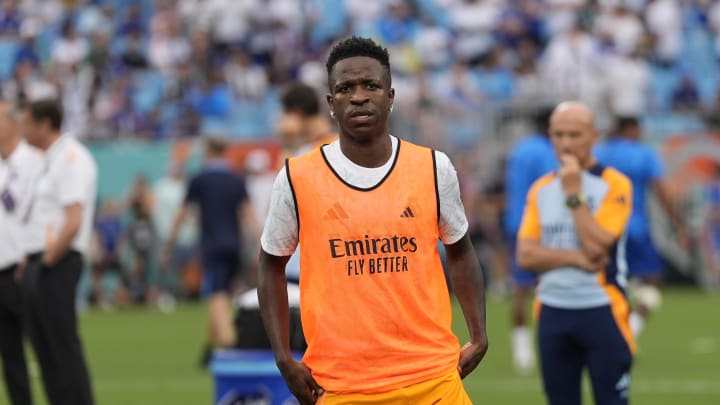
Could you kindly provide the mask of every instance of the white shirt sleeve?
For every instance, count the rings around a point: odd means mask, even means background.
[[[295,203],[287,174],[285,168],[282,168],[275,180],[273,186],[269,208],[261,237],[261,246],[264,251],[272,255],[279,256],[290,256],[296,249],[298,242],[298,220],[297,222]]]
[[[61,153],[63,154],[57,158],[60,159],[59,165],[61,168],[61,174],[57,176],[59,183],[57,190],[60,204],[63,206],[67,206],[71,204],[78,203],[84,204],[87,200],[88,180],[89,174],[87,165],[85,165],[80,152],[74,148],[68,148]]]
[[[435,151],[437,170],[438,191],[440,203],[440,211],[439,228],[440,238],[443,244],[448,245],[455,243],[461,239],[466,233],[468,229],[468,223],[460,194],[460,190],[459,183],[456,171],[448,156],[442,152]]]

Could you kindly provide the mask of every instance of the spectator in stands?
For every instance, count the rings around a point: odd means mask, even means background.
[[[89,42],[83,37],[78,35],[73,24],[72,20],[68,19],[63,24],[61,37],[57,39],[53,45],[51,57],[52,61],[61,69],[65,69],[78,64],[85,60],[90,50]]]
[[[148,59],[152,67],[164,74],[170,77],[174,76],[179,65],[188,60],[191,54],[191,50],[189,42],[181,33],[178,19],[174,12],[168,9],[164,9],[156,14],[151,24],[151,33],[148,48]]]
[[[654,36],[655,50],[655,56],[660,64],[667,66],[673,66],[679,57],[683,47],[683,13],[678,0],[649,0],[645,9],[645,22],[649,31]]]
[[[267,73],[263,67],[253,63],[250,54],[244,49],[238,48],[233,50],[232,54],[229,61],[224,70],[225,80],[229,85],[235,99],[241,100],[245,99],[254,100],[262,100],[265,96],[268,86],[268,77]]]
[[[628,55],[619,54],[607,58],[604,70],[604,77],[605,97],[608,101],[610,113],[616,116],[640,116],[645,113],[651,81],[651,72],[650,67],[643,56],[643,50],[640,46]]]
[[[19,33],[22,22],[21,15],[18,6],[18,0],[5,0],[0,8],[0,36],[16,37]]]
[[[698,111],[700,107],[700,98],[697,86],[693,78],[689,75],[684,75],[673,92],[672,97],[672,108],[675,109],[687,112]]]

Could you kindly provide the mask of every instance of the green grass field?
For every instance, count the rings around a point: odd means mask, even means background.
[[[90,365],[98,405],[211,404],[213,386],[210,375],[197,369],[199,350],[203,337],[205,313],[202,306],[185,306],[169,316],[154,310],[132,310],[109,313],[96,311],[82,317],[82,332]],[[720,295],[708,295],[688,290],[667,291],[663,309],[649,324],[642,338],[634,370],[631,392],[633,404],[669,405],[673,404],[720,405]],[[512,372],[509,348],[509,307],[507,302],[488,301],[488,328],[490,339],[490,349],[484,361],[474,373],[465,380],[465,387],[476,404],[544,404],[539,376],[519,377]],[[46,404],[36,366],[32,365],[36,404]],[[464,341],[466,334],[461,314],[456,306],[455,329]],[[0,404],[8,404],[3,387],[0,391]],[[587,394],[585,404],[592,404]]]

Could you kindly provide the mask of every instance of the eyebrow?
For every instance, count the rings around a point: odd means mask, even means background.
[[[334,86],[334,88],[359,84],[381,84],[383,80],[377,79],[364,78],[360,78],[358,79],[349,79],[341,81],[336,82]]]

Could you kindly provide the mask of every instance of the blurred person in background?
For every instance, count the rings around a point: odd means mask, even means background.
[[[630,324],[635,337],[639,336],[649,315],[660,308],[662,300],[660,290],[663,277],[664,264],[651,238],[651,228],[648,207],[648,192],[653,192],[673,225],[678,243],[686,250],[690,248],[690,242],[688,229],[664,179],[665,171],[659,155],[642,141],[642,133],[639,121],[634,117],[619,117],[615,125],[615,132],[605,143],[596,147],[595,154],[601,164],[615,168],[630,178],[633,185],[633,211],[628,225],[626,255],[631,278],[639,283],[631,285],[631,292],[634,297],[634,309],[630,316]]]
[[[11,405],[32,405],[30,381],[28,375],[23,339],[24,332],[23,305],[20,287],[18,283],[21,269],[24,264],[22,215],[26,210],[32,196],[32,187],[42,167],[42,154],[23,140],[17,120],[17,112],[13,103],[6,99],[0,99],[0,282],[0,357],[2,361],[4,381]]]
[[[280,118],[280,128],[292,128],[285,132],[284,136],[287,156],[298,156],[337,138],[337,132],[321,109],[319,95],[313,87],[300,82],[292,82],[287,84],[280,96],[280,100],[282,108],[282,114]],[[285,124],[286,120],[294,124]]]
[[[259,236],[259,228],[252,205],[249,199],[244,179],[232,172],[226,157],[228,144],[225,139],[218,137],[210,137],[206,139],[204,167],[201,172],[191,179],[183,205],[176,215],[162,255],[163,263],[168,264],[173,247],[176,243],[181,226],[194,207],[199,211],[200,223],[200,242],[204,277],[203,286],[204,291],[209,297],[209,322],[207,347],[201,360],[202,366],[206,366],[214,348],[223,348],[232,347],[235,342],[235,335],[232,321],[231,300],[233,293],[233,283],[241,267],[243,233],[247,232],[255,238]]]
[[[162,308],[169,309],[173,307],[174,297],[178,292],[178,282],[182,273],[190,263],[197,259],[197,222],[194,216],[190,216],[182,225],[177,235],[176,240],[171,252],[169,261],[159,263],[158,274],[158,286],[161,292],[158,303]],[[173,161],[167,174],[154,183],[153,190],[155,201],[153,212],[153,217],[160,246],[166,245],[170,237],[175,217],[183,205],[187,191],[187,179],[182,162]]]
[[[126,303],[129,284],[129,279],[121,258],[121,247],[125,236],[121,210],[121,205],[115,200],[109,198],[102,203],[99,214],[95,222],[95,233],[97,253],[95,260],[92,264],[91,286],[90,303],[108,307],[113,303],[122,305]],[[103,284],[105,276],[112,270],[119,276],[119,282],[114,299],[107,298],[103,291]]]
[[[157,251],[158,245],[156,228],[152,217],[153,207],[155,203],[153,193],[144,175],[137,175],[127,205],[129,220],[127,228],[127,241],[131,256],[130,275],[130,289],[131,299],[136,303],[146,302],[151,303],[155,301],[157,293],[156,288],[153,282],[154,277],[153,270],[154,257]]]
[[[538,344],[544,389],[549,405],[578,404],[582,403],[582,376],[584,369],[588,369],[596,404],[621,405],[629,402],[630,375],[635,345],[628,321],[630,308],[625,293],[627,270],[624,254],[625,234],[632,208],[632,185],[629,179],[616,170],[599,164],[591,152],[598,135],[593,114],[587,105],[577,102],[563,102],[556,107],[550,118],[549,136],[560,165],[559,170],[547,174],[534,182],[530,189],[518,234],[517,257],[519,266],[539,274],[537,293]]]
[[[516,258],[517,235],[521,222],[527,194],[534,181],[557,168],[557,164],[552,146],[548,137],[548,124],[550,109],[544,108],[537,111],[535,115],[535,131],[514,145],[507,158],[505,174],[505,208],[503,224],[510,252],[510,265],[513,284],[511,321],[513,328],[511,334],[511,345],[514,367],[518,373],[527,374],[531,372],[535,364],[534,344],[528,317],[528,306],[537,282],[537,275],[519,267]]]
[[[281,137],[285,140],[286,145],[283,158],[299,156],[336,139],[338,135],[335,129],[326,117],[321,111],[319,95],[313,87],[300,82],[291,82],[284,90],[280,99],[283,111],[280,120]],[[290,282],[299,282],[300,266],[299,248],[290,258],[286,266],[286,273]]]
[[[26,306],[28,333],[41,368],[46,394],[51,405],[90,405],[94,403],[89,374],[78,330],[76,307],[77,286],[90,245],[97,191],[97,166],[90,152],[73,137],[61,133],[62,121],[62,107],[57,99],[30,101],[24,112],[22,129],[29,143],[45,151],[43,170],[33,188],[33,200],[27,214],[28,244],[28,264],[23,273],[22,288]]]

